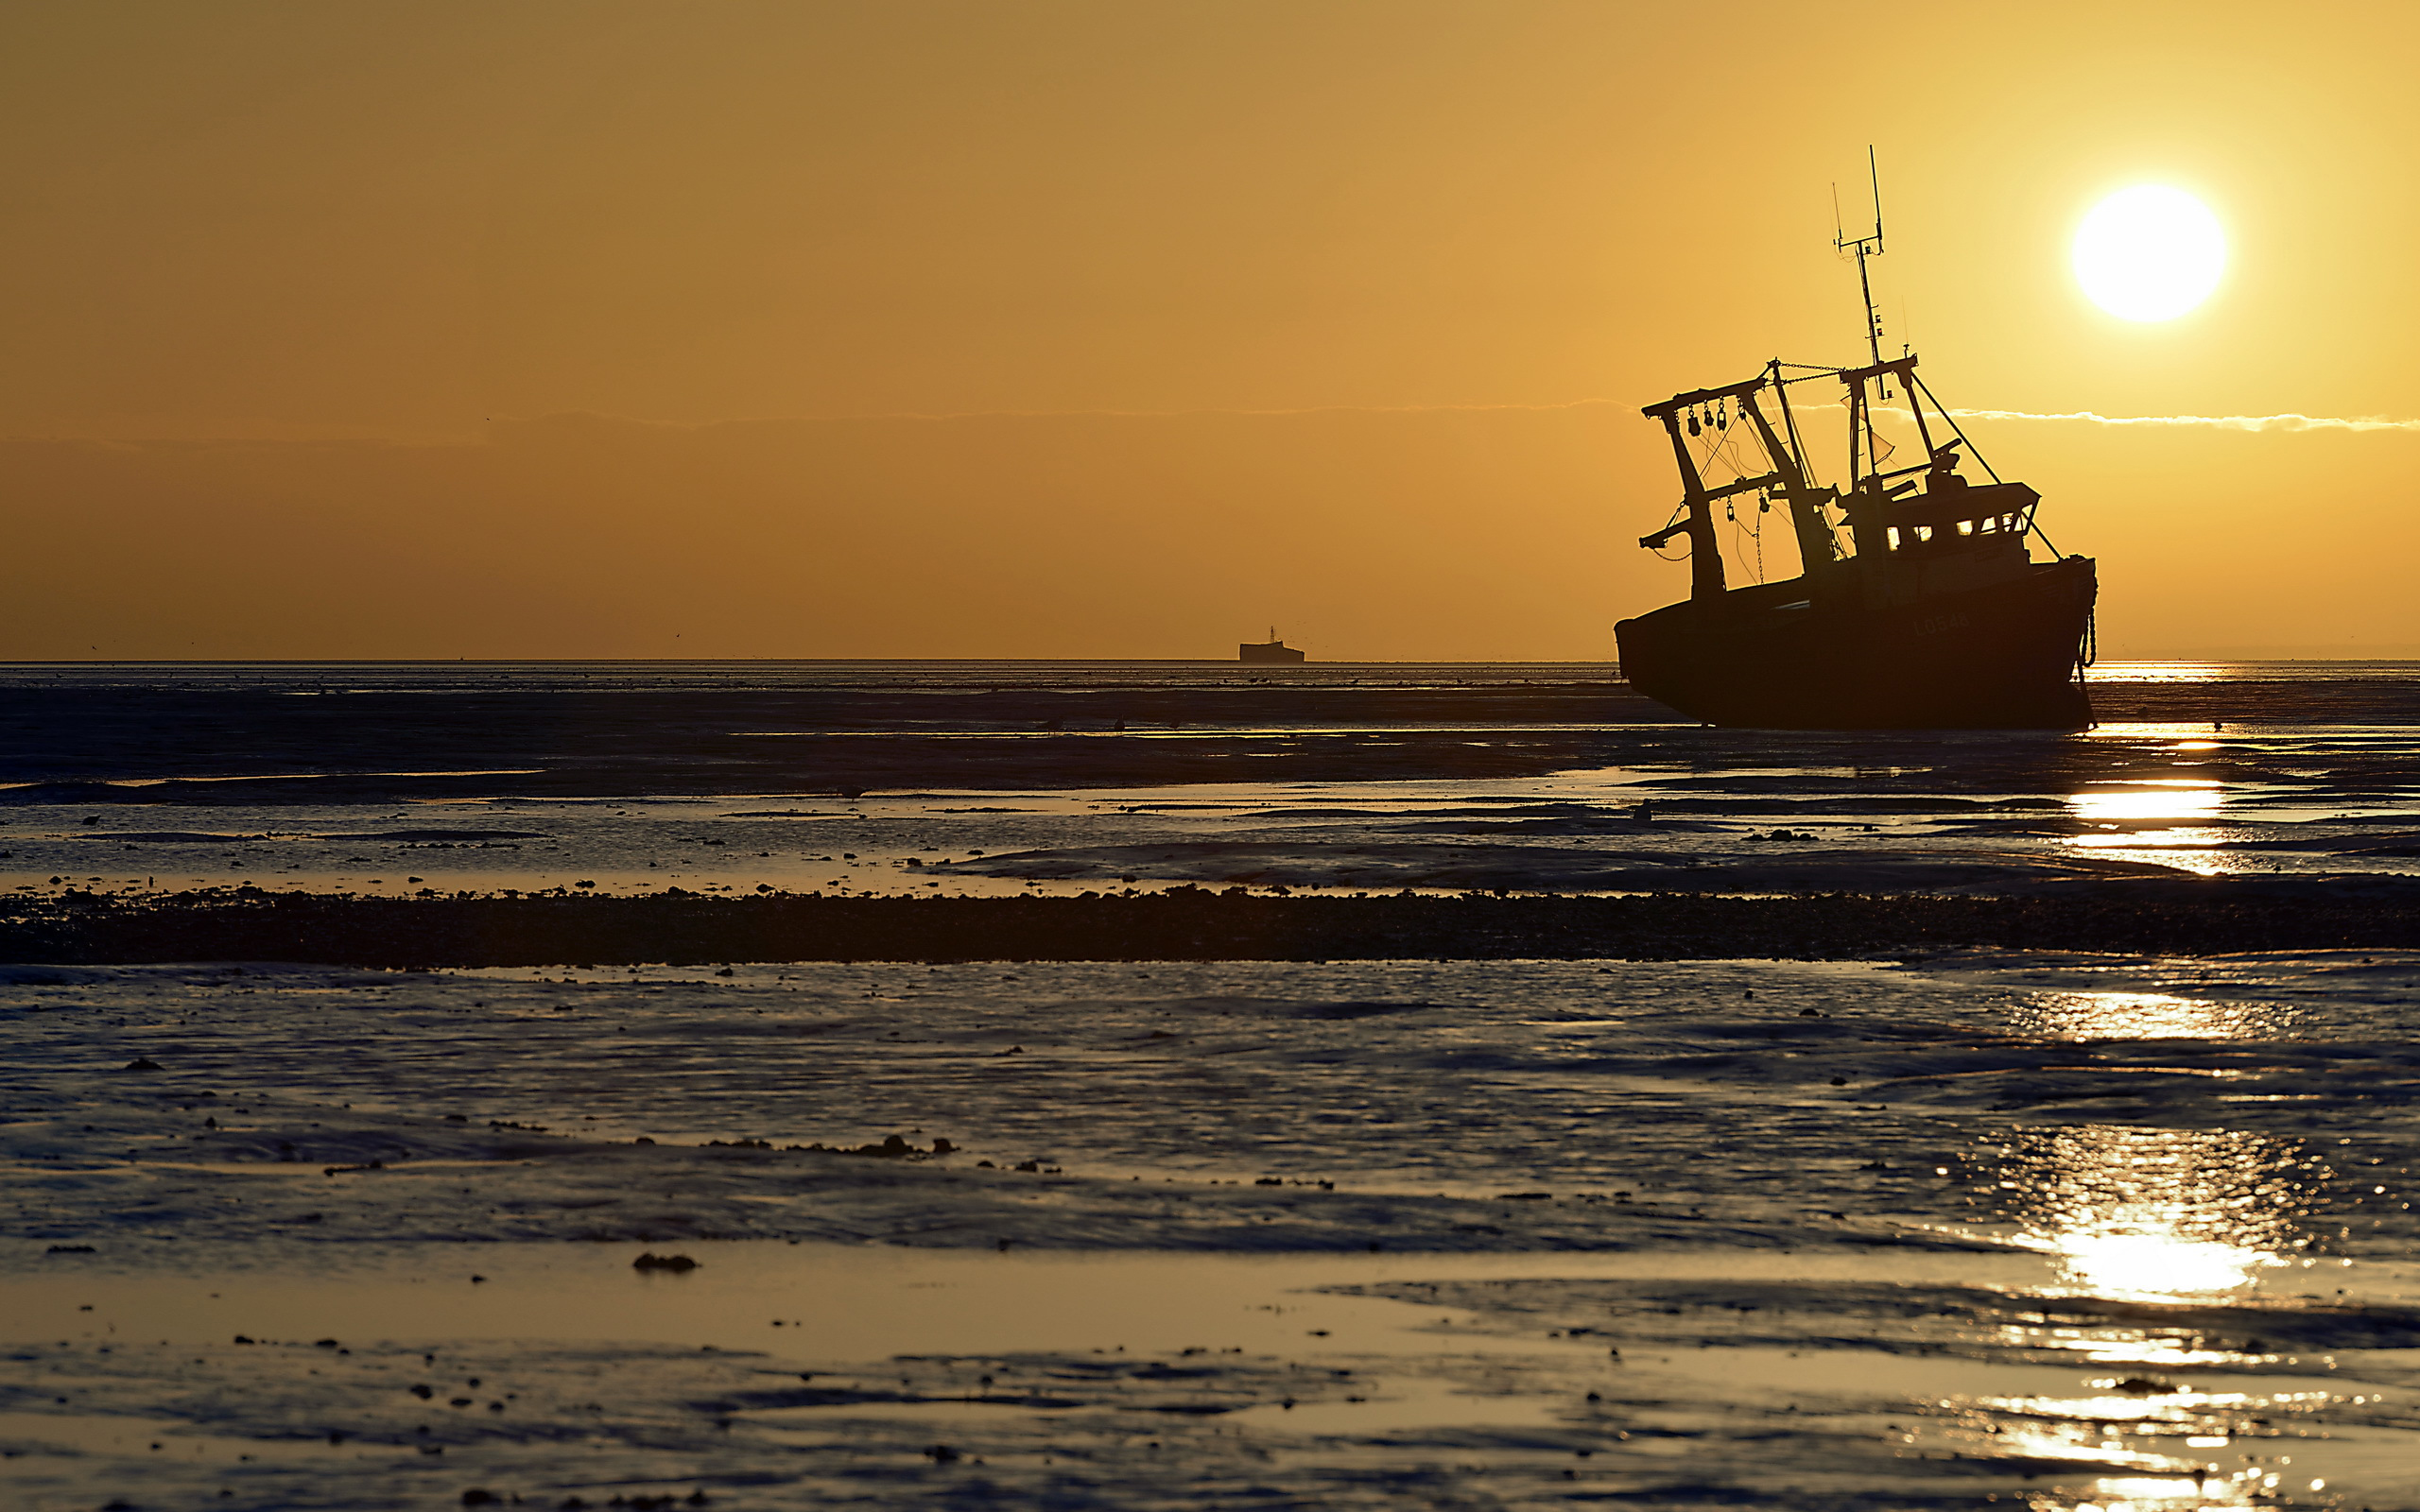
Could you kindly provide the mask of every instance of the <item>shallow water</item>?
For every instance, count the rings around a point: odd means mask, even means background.
[[[1238,667],[1220,663],[635,663],[631,664],[0,667],[0,890],[150,892],[246,885],[401,896],[458,890],[753,891],[949,896],[1210,885],[1339,891],[2012,891],[2136,877],[2410,873],[2420,851],[2419,663],[2134,663],[2096,669],[2104,724],[2087,734],[1761,732],[1703,730],[1626,691],[1603,665]]]
[[[2420,954],[2327,952],[2191,958],[1957,954],[1910,964],[1534,961],[840,964],[417,972],[284,966],[0,967],[0,1484],[11,1507],[429,1507],[479,1489],[544,1507],[704,1496],[717,1507],[1992,1506],[2066,1512],[2264,1505],[2420,1506],[2420,1229],[2412,1217]],[[1199,883],[1303,891],[2031,891],[2135,876],[2402,874],[2420,849],[2420,667],[2135,665],[2097,670],[2103,727],[2082,735],[1775,735],[1678,725],[1591,667],[1309,667],[970,664],[0,668],[0,882],[25,895],[228,885],[356,890],[1074,892]],[[644,1252],[699,1261],[686,1274],[634,1269]]]
[[[1608,1495],[1656,1505],[2407,1505],[2420,1493],[2420,1232],[2411,1217],[2414,955],[2320,954],[2200,959],[1958,956],[1913,968],[1783,963],[1218,963],[421,972],[264,968],[17,968],[9,985],[0,1126],[13,1222],[0,1284],[0,1435],[30,1504],[414,1505],[477,1486],[542,1504],[705,1488],[717,1505],[926,1505],[950,1496],[1013,1505],[1556,1504]],[[643,1250],[700,1261],[688,1275],[634,1272]],[[894,1133],[919,1159],[800,1150],[872,1146]]]

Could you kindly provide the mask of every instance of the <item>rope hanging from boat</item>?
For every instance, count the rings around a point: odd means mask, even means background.
[[[1727,400],[1705,411],[1691,410],[1687,431],[1700,438],[1698,463],[1702,474],[1720,468],[1738,477],[1746,477],[1750,470],[1739,455],[1738,438],[1729,433],[1730,420]],[[1771,507],[1767,501],[1751,524],[1742,525],[1737,518],[1736,499],[1724,501],[1724,521],[1735,527],[1728,545],[1742,574],[1753,574],[1755,583],[1766,581],[1761,535],[1764,514]],[[1744,533],[1754,543],[1754,564],[1737,538]],[[1675,509],[1672,519],[1677,521],[1686,506]]]

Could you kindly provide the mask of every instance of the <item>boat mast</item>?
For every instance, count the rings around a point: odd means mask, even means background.
[[[1878,192],[1878,168],[1874,146],[1869,146],[1869,171],[1875,227],[1871,234],[1848,239],[1839,226],[1836,187],[1836,249],[1856,254],[1872,369],[1881,369],[1881,321],[1872,295],[1868,260],[1884,252],[1883,222]],[[1866,461],[1877,468],[1875,432],[1862,381],[1853,384],[1847,487],[1854,491],[1860,479],[1860,438]],[[1886,387],[1879,396],[1885,400],[1890,397]]]
[[[1884,250],[1883,223],[1879,201],[1878,170],[1873,146],[1869,146],[1870,188],[1874,212],[1874,229],[1872,234],[1850,240],[1836,228],[1836,249],[1845,251],[1854,250],[1857,256],[1872,364],[1881,365],[1880,345],[1882,335],[1880,319],[1873,299],[1867,264],[1869,257],[1880,255]]]

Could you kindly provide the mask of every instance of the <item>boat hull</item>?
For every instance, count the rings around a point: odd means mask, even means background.
[[[2086,558],[2034,564],[2018,576],[1961,592],[1927,594],[1905,604],[1870,608],[1808,593],[1802,578],[1671,605],[1616,626],[1622,671],[1634,689],[1697,720],[1719,725],[1775,729],[2078,729],[2091,724],[2090,700],[2077,675],[2097,592],[2095,565]]]

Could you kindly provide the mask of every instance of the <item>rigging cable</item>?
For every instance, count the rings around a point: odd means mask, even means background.
[[[1730,428],[1708,425],[1705,429],[1719,438],[1702,445],[1699,466],[1702,476],[1718,463],[1736,479],[1748,475],[1738,455],[1737,438],[1728,433]],[[1742,527],[1730,533],[1729,548],[1744,575],[1752,570],[1737,537],[1743,532],[1754,538],[1756,560],[1753,570],[1755,581],[1760,584],[1764,581],[1761,537],[1761,518],[1754,528]],[[1738,526],[1735,504],[1726,500],[1726,522]]]

